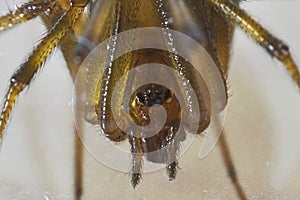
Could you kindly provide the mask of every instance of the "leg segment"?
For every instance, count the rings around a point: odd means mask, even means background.
[[[74,126],[74,134],[75,132],[74,139],[74,179],[75,177],[74,184],[74,199],[76,200],[80,200],[82,195],[83,187],[83,158],[83,146],[77,132],[76,128]]]
[[[55,2],[54,0],[46,0],[40,1],[34,0],[24,4],[17,9],[13,12],[12,12],[0,17],[0,31],[4,31],[20,23],[28,21],[36,17],[41,14],[41,13],[50,9],[54,6]]]
[[[142,165],[142,159],[144,150],[142,146],[142,140],[143,139],[132,136],[129,136],[129,141],[131,145],[132,160],[131,179],[131,183],[134,189],[139,183],[142,177],[141,173]]]
[[[175,142],[174,139],[177,132],[177,130],[174,132],[173,128],[168,131],[168,134],[166,138],[166,144],[164,144],[162,145],[166,147],[167,158],[166,163],[167,163],[166,170],[167,168],[167,173],[170,181],[174,180],[176,177],[178,164],[176,156],[176,152],[178,148],[178,142]]]
[[[174,146],[174,142],[171,143],[171,144],[167,146],[167,165],[166,167],[169,179],[169,181],[171,181],[175,179],[176,177],[178,164],[176,156],[176,151]]]
[[[282,41],[271,34],[263,27],[247,14],[244,10],[240,9],[237,5],[228,0],[210,0],[211,3],[216,10],[221,14],[228,19],[233,23],[237,25],[249,35],[273,57],[277,58],[281,62],[282,62],[289,73],[300,89],[300,72],[298,68],[290,54],[288,46],[282,42]]]
[[[81,36],[83,31],[85,30],[84,25],[89,17],[89,14],[88,14],[84,12],[77,21],[75,25],[72,30],[69,30],[64,37],[60,44],[60,48],[63,54],[65,60],[67,64],[68,69],[73,79],[74,80],[76,76],[78,68],[79,68],[80,64],[76,62],[74,58],[75,54],[75,47],[79,45],[79,41],[76,38]],[[44,12],[40,16],[42,19],[48,30],[53,26],[65,12],[68,7],[66,7],[65,2],[67,0],[56,0],[56,4],[51,8],[51,12]]]
[[[229,178],[230,178],[238,196],[240,200],[245,200],[247,199],[244,191],[242,188],[242,187],[239,182],[238,177],[236,173],[235,167],[233,163],[229,149],[225,138],[225,135],[224,130],[223,132],[220,136],[219,141],[220,149],[223,159],[224,163],[226,167]]]
[[[34,49],[32,53],[28,58],[26,62],[22,64],[12,77],[10,86],[5,99],[4,106],[1,113],[0,118],[0,139],[2,136],[14,105],[16,100],[20,93],[25,87],[29,85],[33,77],[36,73],[41,67],[49,55],[62,39],[67,32],[72,29],[76,21],[84,9],[85,5],[87,5],[80,1],[78,6],[75,2],[66,12],[64,16],[57,22],[49,32],[43,39],[39,45]]]

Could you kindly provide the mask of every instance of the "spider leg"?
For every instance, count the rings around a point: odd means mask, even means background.
[[[29,85],[33,77],[36,73],[41,67],[49,55],[62,39],[67,32],[72,29],[76,21],[80,15],[83,11],[87,3],[86,1],[81,1],[79,0],[72,3],[70,7],[59,21],[53,26],[48,33],[34,50],[28,58],[26,62],[21,65],[20,67],[14,74],[10,80],[10,85],[6,95],[3,108],[0,117],[0,138],[2,138],[3,133],[5,129],[14,105],[16,100],[20,93],[25,88]]]
[[[143,143],[141,138],[138,138],[134,136],[129,136],[129,141],[131,145],[132,161],[132,166],[130,176],[131,174],[131,183],[134,189],[139,183],[142,177],[141,173],[142,165],[142,159],[144,150],[142,145]]]
[[[83,160],[83,146],[77,132],[77,130],[74,126],[74,132],[75,136],[74,141],[74,175],[75,179],[74,190],[74,199],[76,200],[80,200],[82,195],[83,187],[82,183],[83,173],[83,168],[82,164]]]
[[[175,179],[176,177],[178,164],[176,156],[176,153],[174,141],[167,146],[167,165],[166,167],[169,179],[169,181],[171,181]]]
[[[245,193],[240,184],[238,178],[234,164],[227,144],[224,131],[222,132],[224,133],[220,134],[219,141],[218,140],[220,149],[223,159],[224,163],[226,167],[228,175],[230,178],[234,186],[239,199],[244,200],[246,200],[247,199]]]
[[[28,21],[38,16],[43,12],[47,11],[47,10],[52,8],[55,3],[55,1],[54,0],[50,0],[40,1],[33,0],[20,6],[16,10],[5,15],[0,17],[0,31],[4,31],[11,28],[16,25],[20,23]]]
[[[166,151],[167,157],[166,163],[167,163],[166,167],[168,176],[170,181],[174,180],[176,177],[178,164],[176,156],[176,152],[178,148],[178,144],[175,140],[176,130],[174,133],[174,129],[170,129],[166,138],[166,145],[165,144],[162,146],[166,146]]]
[[[250,36],[273,57],[277,59],[282,62],[286,69],[297,85],[300,89],[300,72],[291,55],[288,46],[279,39],[274,36],[261,25],[248,15],[245,11],[241,9],[235,4],[228,0],[210,0],[210,2],[214,7],[217,11],[233,23],[237,25],[243,30]]]
[[[73,79],[74,80],[76,76],[78,68],[80,65],[75,58],[75,51],[76,47],[80,44],[77,38],[82,36],[82,33],[85,29],[84,24],[86,24],[89,17],[89,13],[83,12],[73,28],[66,33],[63,39],[59,44],[65,60],[67,64],[68,69]],[[64,13],[67,9],[63,2],[64,0],[61,2],[56,2],[56,4],[51,8],[51,12],[43,12],[40,16],[42,19],[48,30],[55,24]]]

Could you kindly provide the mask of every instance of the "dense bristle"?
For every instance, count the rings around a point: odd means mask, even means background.
[[[140,181],[141,177],[141,173],[132,173],[131,182],[132,187],[135,188],[136,188]]]

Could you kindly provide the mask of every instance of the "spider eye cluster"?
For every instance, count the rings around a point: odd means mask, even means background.
[[[135,99],[138,105],[140,105],[150,107],[156,104],[162,105],[162,104],[166,103],[170,103],[172,100],[172,94],[171,90],[163,86],[156,84],[153,84],[149,85],[140,91],[136,93]]]

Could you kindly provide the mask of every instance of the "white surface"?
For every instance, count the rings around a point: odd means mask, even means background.
[[[249,199],[300,199],[300,192],[298,188],[300,184],[300,102],[300,95],[295,86],[279,63],[273,60],[238,29],[236,36],[232,53],[233,57],[229,80],[231,98],[228,111],[226,127],[227,136],[241,182]],[[71,103],[72,89],[72,83],[67,71],[64,67],[64,62],[61,54],[56,50],[56,55],[52,56],[31,86],[19,99],[2,145],[0,156],[0,199],[73,199],[73,140]],[[198,139],[180,161],[180,169],[175,182],[169,183],[164,170],[144,175],[143,180],[135,191],[130,185],[128,175],[114,171],[100,164],[85,151],[84,170],[84,199],[221,199],[235,199],[235,193],[229,181],[217,148],[204,161],[197,158],[199,147]],[[300,25],[298,9],[300,5],[300,1],[259,1],[243,4],[246,9],[277,36],[283,39],[289,45],[298,64],[300,64]],[[35,20],[5,33],[1,33],[0,42],[0,81],[0,97],[3,97],[8,85],[10,76],[41,37],[44,29],[39,20]],[[6,10],[5,1],[1,1],[2,10]]]

